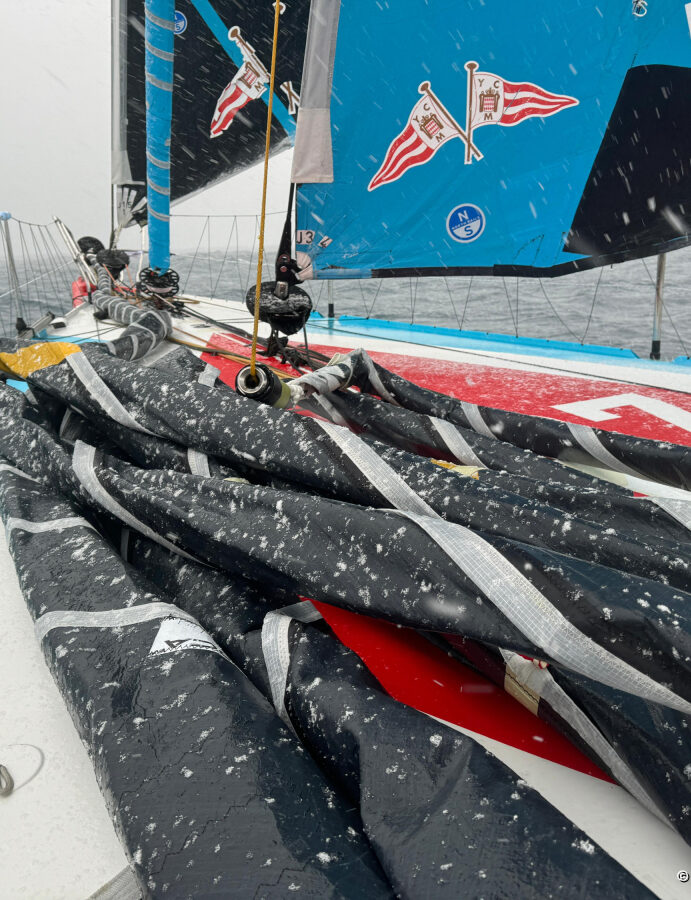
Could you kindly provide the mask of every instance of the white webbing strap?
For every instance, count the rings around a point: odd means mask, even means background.
[[[636,477],[640,477],[640,473],[636,471],[615,457],[603,444],[592,427],[580,424],[566,423],[571,434],[579,446],[604,466],[609,469]]]
[[[137,421],[122,404],[94,369],[83,352],[77,352],[66,357],[66,361],[86,390],[110,418],[124,426],[150,435],[154,433],[137,422]]]
[[[78,527],[84,527],[95,531],[92,525],[85,518],[75,516],[43,521],[33,521],[25,519],[13,517],[9,517],[6,521],[5,526],[8,537],[12,531],[16,529],[25,531],[36,534],[54,531],[63,531],[67,529]]]
[[[581,632],[511,563],[486,540],[466,527],[445,521],[400,478],[376,453],[371,447],[354,434],[325,422],[314,420],[353,462],[380,493],[390,501],[399,513],[406,516],[424,530],[493,604],[535,645],[543,649],[550,657],[568,668],[615,688],[691,715],[690,703],[611,653]]]
[[[314,419],[315,423],[325,431],[346,457],[350,459],[379,493],[397,509],[410,511],[423,516],[437,516],[434,511],[392,468],[387,465],[370,445],[348,430],[325,421]]]
[[[691,530],[691,502],[686,500],[682,500],[660,497],[649,496],[646,499],[653,503],[666,512],[688,529]]]
[[[263,653],[267,669],[274,706],[281,719],[292,728],[285,706],[285,695],[290,659],[289,636],[290,623],[294,619],[306,624],[320,620],[322,616],[310,601],[303,601],[268,613],[264,618],[261,636]]]
[[[546,668],[538,668],[529,660],[511,651],[502,650],[506,671],[505,689],[537,716],[537,704],[541,699],[570,726],[575,732],[596,754],[608,768],[618,782],[643,805],[666,824],[672,827],[667,818],[646,791],[632,771],[591,720],[557,683]],[[535,707],[531,702],[531,698],[535,698]]]
[[[62,610],[48,612],[38,618],[34,625],[37,638],[40,643],[49,632],[57,628],[117,628],[170,617],[181,619],[197,624],[197,620],[173,604],[162,602],[153,602],[117,609],[97,611]]]
[[[496,436],[484,420],[477,405],[465,401],[461,401],[461,405],[464,412],[472,429],[478,433],[496,440]]]
[[[210,478],[211,476],[207,454],[203,452],[190,447],[187,451],[188,465],[192,474]],[[207,363],[197,378],[197,383],[201,384],[208,387],[213,387],[220,370]]]
[[[186,558],[205,565],[202,560],[197,559],[172,543],[139,520],[121,505],[106,491],[98,480],[95,470],[95,448],[78,440],[75,444],[72,460],[73,469],[77,478],[87,493],[101,506],[132,529],[141,533],[173,552]]]
[[[480,468],[486,468],[486,467],[456,427],[451,423],[446,420],[429,415],[428,417],[433,427],[439,435],[449,451],[456,459],[460,464],[468,466],[476,466]]]
[[[142,896],[142,892],[135,876],[130,866],[126,866],[124,869],[90,896],[87,900],[141,900]]]
[[[188,462],[190,473],[208,478],[211,477],[209,466],[208,456],[204,453],[189,447],[187,453]]]
[[[209,387],[213,387],[216,381],[219,371],[217,368],[206,362],[205,368],[202,371],[197,379],[198,383]]]
[[[6,463],[0,463],[0,472],[5,471],[35,483],[40,484],[40,481],[32,476],[29,475],[18,468],[10,464]]]

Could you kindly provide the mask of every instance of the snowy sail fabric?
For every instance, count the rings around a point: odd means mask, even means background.
[[[327,26],[322,3],[313,5],[308,46],[321,40],[321,46],[306,56],[303,94],[321,98],[299,122],[292,180],[298,184],[297,248],[317,278],[376,277],[446,274],[551,276],[686,246],[691,238],[688,213],[691,197],[686,171],[691,152],[686,121],[691,113],[688,29],[682,4],[661,0],[643,17],[632,16],[631,5],[610,0],[603,4],[562,6],[539,0],[527,10],[505,0],[495,3],[408,0],[402,4],[329,4],[329,15],[338,28]]]
[[[264,152],[268,88],[258,90],[266,82],[260,70],[271,60],[273,13],[270,3],[267,11],[254,4],[239,4],[231,0],[196,0],[178,5],[173,18],[175,69],[172,97],[172,139],[170,167],[170,200],[174,203],[258,162]],[[113,80],[112,177],[118,226],[124,227],[133,221],[142,224],[147,221],[145,119],[145,0],[113,0]],[[272,151],[288,148],[294,135],[305,42],[308,0],[294,0],[282,12],[278,48],[276,90],[273,101]],[[258,73],[247,93],[242,93],[243,78],[251,68]],[[234,114],[230,116],[227,109],[230,84],[243,95],[233,97]],[[216,121],[216,109],[225,104],[223,121]]]

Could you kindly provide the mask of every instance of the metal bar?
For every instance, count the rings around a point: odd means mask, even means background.
[[[663,310],[664,306],[663,299],[664,284],[666,265],[666,253],[663,253],[658,256],[655,298],[655,308],[653,324],[653,329],[650,358],[658,361],[661,357],[661,333]]]

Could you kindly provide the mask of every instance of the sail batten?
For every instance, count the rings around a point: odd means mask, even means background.
[[[475,0],[358,4],[342,1],[313,4],[303,79],[306,94],[321,95],[314,104],[302,104],[292,178],[298,185],[297,248],[302,265],[316,278],[383,277],[442,274],[552,276],[673,250],[691,243],[691,188],[687,174],[691,162],[691,137],[685,124],[691,115],[691,56],[683,6],[671,0],[658,0],[641,18],[619,0],[593,5],[578,2],[566,8],[538,0],[527,10],[508,0],[479,5]],[[329,59],[328,18],[321,6],[330,10],[336,54]],[[319,51],[309,47],[319,38]]]

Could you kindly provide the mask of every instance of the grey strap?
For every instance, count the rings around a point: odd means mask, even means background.
[[[145,40],[145,49],[150,53],[160,59],[165,61],[174,62],[174,54],[167,51],[162,50],[154,46],[148,41]]]
[[[670,823],[649,795],[628,766],[580,707],[563,691],[546,668],[539,668],[531,661],[513,652],[501,650],[506,666],[505,690],[537,715],[537,704],[541,698],[587,743],[607,766],[619,783],[643,805],[670,827]],[[535,700],[535,706],[531,702],[531,698]]]
[[[57,628],[119,628],[131,625],[169,617],[173,617],[197,624],[196,619],[173,604],[162,602],[153,602],[124,608],[100,611],[58,610],[46,613],[35,621],[35,633],[40,643],[49,632]]]
[[[173,32],[175,28],[175,21],[164,19],[154,14],[147,8],[145,8],[145,16],[154,24],[162,28]]]
[[[40,484],[39,480],[29,475],[18,468],[10,464],[4,463],[0,463],[0,472],[5,471],[9,472],[30,481],[35,483]]]
[[[77,352],[66,357],[66,361],[89,394],[105,412],[108,416],[120,424],[131,429],[151,435],[153,432],[139,424],[137,421],[121,403],[97,373],[83,352]]]
[[[424,516],[437,516],[432,508],[421,498],[410,487],[393,469],[387,465],[371,447],[352,432],[324,421],[315,419],[316,424],[323,429],[341,450],[358,468],[367,479],[396,509],[409,511]]]
[[[480,468],[486,468],[482,462],[456,427],[451,423],[447,421],[433,416],[428,416],[430,422],[441,438],[450,452],[461,464],[469,466],[476,466]]]
[[[158,534],[123,507],[106,491],[98,480],[95,470],[95,448],[77,440],[74,450],[72,459],[73,469],[76,476],[86,491],[97,503],[110,512],[121,521],[173,552],[186,558],[204,564],[201,560],[197,559]]]
[[[165,81],[156,77],[150,72],[146,71],[145,75],[146,81],[153,85],[161,90],[168,92],[172,92],[173,88],[173,83],[171,82]]]
[[[208,456],[202,452],[192,448],[188,448],[187,454],[190,471],[193,474],[209,478],[211,475],[209,467]],[[197,378],[197,383],[202,384],[208,387],[213,387],[219,374],[219,370],[207,363]]]
[[[566,423],[569,430],[579,446],[607,468],[636,477],[641,477],[640,473],[631,468],[611,454],[609,450],[604,446],[591,426],[570,423]]]
[[[361,349],[355,352],[360,355],[366,366],[370,383],[373,388],[379,395],[382,399],[396,406],[400,406],[400,404],[390,392],[386,389],[381,380],[372,360],[364,350]]]
[[[460,525],[442,520],[376,453],[372,448],[355,435],[330,423],[315,420],[382,495],[402,514],[409,518],[425,531],[487,597],[532,643],[544,650],[546,654],[568,668],[615,688],[679,710],[687,714],[691,713],[691,704],[670,690],[632,667],[582,633],[511,563],[481,536]]]
[[[343,427],[348,427],[348,423],[346,421],[341,415],[336,407],[326,397],[316,394],[313,398],[324,410],[334,423]]]
[[[319,620],[322,616],[310,601],[303,601],[267,614],[264,619],[261,636],[263,653],[267,669],[274,706],[281,719],[292,728],[285,706],[285,694],[290,661],[289,638],[290,623],[294,619],[307,624]]]
[[[208,456],[204,453],[189,447],[187,453],[189,469],[190,468],[190,473],[208,478],[211,477],[209,466]]]
[[[506,617],[535,645],[543,649],[547,655],[565,667],[617,689],[678,710],[691,715],[691,703],[614,655],[581,632],[552,605],[530,581],[500,553],[479,535],[462,526],[447,522],[438,517],[421,516],[401,511],[427,533]]]
[[[20,518],[9,517],[5,524],[6,532],[8,537],[12,530],[17,529],[36,534],[54,531],[62,531],[70,528],[83,527],[95,530],[87,520],[82,517],[67,517],[43,521],[33,521]]]
[[[219,371],[217,368],[207,363],[197,379],[197,382],[206,386],[211,387],[215,384]]]
[[[688,529],[691,530],[691,501],[679,500],[661,497],[649,496],[645,498],[656,505],[678,521]]]
[[[90,896],[87,900],[141,900],[142,896],[142,892],[135,876],[131,868],[127,866],[112,879]]]
[[[64,438],[69,422],[73,414],[71,409],[67,408],[64,414],[60,424],[58,433],[60,438]]]
[[[478,433],[496,440],[496,436],[489,427],[482,417],[477,405],[465,401],[461,401],[461,405],[464,413],[472,429]]]

